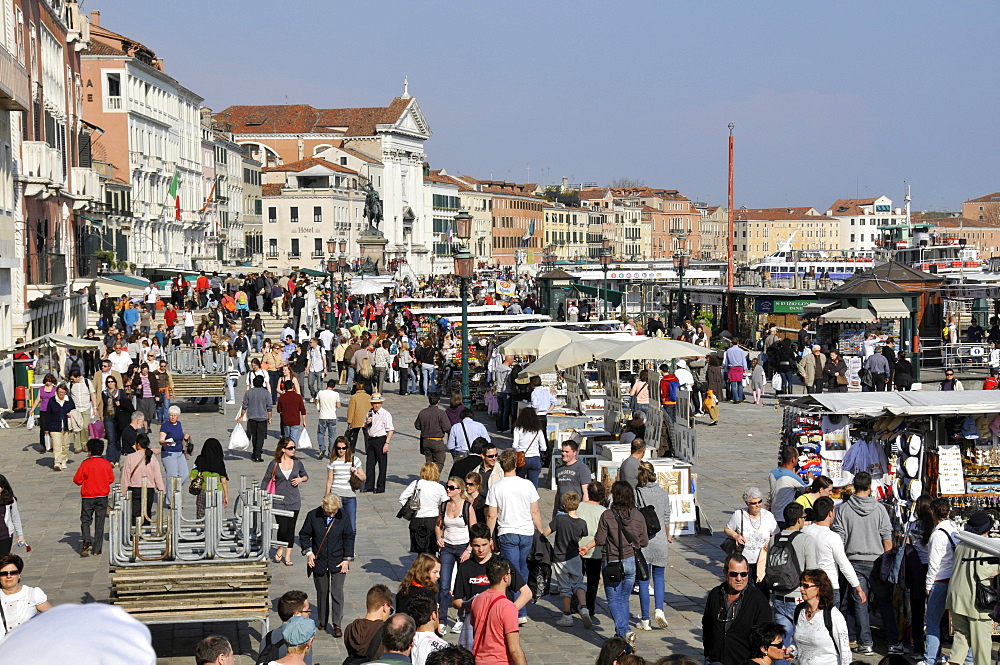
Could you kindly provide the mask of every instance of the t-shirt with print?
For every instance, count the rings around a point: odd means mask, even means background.
[[[425,665],[427,657],[431,652],[447,647],[448,643],[439,637],[434,632],[428,631],[421,631],[414,634],[413,642],[410,653],[410,658],[412,665]]]
[[[454,584],[453,597],[468,600],[480,593],[487,590],[490,586],[486,572],[486,562],[479,563],[472,558],[459,564]],[[511,582],[507,590],[507,597],[512,600],[516,597],[517,593],[526,583],[515,567],[511,566]],[[500,556],[495,554],[491,556]]]
[[[572,517],[565,513],[558,513],[550,523],[550,527],[555,533],[555,541],[553,549],[553,560],[559,562],[567,561],[579,557],[579,544],[581,538],[588,535],[588,527],[586,521],[578,517]]]
[[[588,466],[580,460],[576,460],[572,465],[563,465],[557,468],[556,472],[557,492],[554,504],[558,511],[562,509],[561,502],[561,497],[566,493],[571,491],[575,492],[580,496],[580,500],[583,501],[583,487],[592,481],[592,475]]]
[[[471,609],[474,628],[473,653],[477,665],[508,665],[508,659],[505,635],[519,630],[518,621],[518,611],[513,602],[499,595],[498,591],[486,590],[471,602]]]
[[[491,485],[488,491],[486,505],[498,508],[498,535],[514,534],[532,536],[535,530],[531,514],[530,504],[539,501],[539,496],[533,484],[529,480],[513,476],[506,476],[501,480]]]
[[[0,592],[0,601],[2,605],[5,621],[0,623],[5,623],[0,634],[1,635],[23,624],[38,613],[37,606],[47,602],[47,595],[39,588],[24,585],[17,593],[7,595]]]

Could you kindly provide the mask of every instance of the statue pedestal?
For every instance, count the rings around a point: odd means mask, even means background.
[[[360,249],[360,256],[362,265],[366,264],[368,259],[375,265],[379,272],[383,272],[386,268],[385,259],[385,248],[389,241],[382,235],[373,235],[365,234],[358,237],[358,242]]]

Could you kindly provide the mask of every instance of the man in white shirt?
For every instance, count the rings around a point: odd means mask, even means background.
[[[337,410],[341,405],[340,395],[335,389],[337,381],[332,379],[327,382],[326,389],[318,392],[314,398],[319,414],[318,437],[319,459],[330,457],[332,452],[336,435]]]
[[[384,493],[385,491],[389,445],[394,432],[394,427],[391,414],[383,408],[384,399],[381,394],[375,393],[371,398],[372,409],[366,419],[366,428],[367,432],[366,447],[367,460],[366,465],[366,474],[367,478],[364,492]],[[376,466],[378,466],[378,475],[376,480]]]
[[[828,497],[821,497],[815,500],[813,507],[814,522],[802,529],[802,533],[812,536],[816,544],[816,566],[827,573],[835,592],[839,590],[839,576],[838,571],[844,575],[848,582],[855,590],[862,604],[867,603],[867,598],[853,567],[847,557],[843,540],[830,529],[835,517],[834,502]],[[840,594],[835,593],[835,598]]]
[[[307,377],[307,383],[310,395],[314,398],[320,392],[321,380],[326,377],[327,372],[326,365],[326,355],[320,345],[319,339],[314,338],[310,338],[306,365]]]
[[[290,337],[291,337],[293,341],[297,338],[297,333],[295,329],[290,325],[286,325],[281,332],[279,339],[283,341]]]
[[[517,453],[511,449],[506,449],[499,454],[498,462],[504,474],[501,480],[490,485],[487,495],[486,508],[487,525],[492,533],[497,528],[499,552],[515,566],[522,579],[528,580],[527,558],[530,552],[535,530],[542,531],[543,525],[538,505],[539,496],[534,486],[529,480],[515,476]],[[522,608],[519,612],[519,623],[525,623],[527,619],[527,612]]]
[[[319,333],[319,337],[321,345],[325,354],[328,368],[333,367],[333,344],[335,337],[333,332],[327,328],[325,328]]]
[[[159,298],[159,290],[155,283],[151,282],[144,290],[144,299],[148,310],[152,319],[155,320],[156,316],[156,304]]]
[[[435,632],[440,628],[439,624],[438,605],[432,598],[425,596],[416,596],[408,604],[406,613],[412,617],[417,625],[410,654],[411,665],[425,665],[426,659],[431,652],[449,646],[447,642],[440,638]]]
[[[453,460],[467,456],[474,441],[482,436],[488,442],[492,440],[485,426],[474,420],[472,409],[464,408],[460,415],[461,419],[459,423],[452,426],[449,433],[446,449],[451,453]]]
[[[116,342],[113,351],[108,357],[111,363],[112,370],[117,372],[121,375],[125,375],[132,363],[132,358],[122,347],[121,343]]]
[[[554,395],[550,392],[548,388],[541,386],[541,377],[535,376],[530,378],[530,384],[532,388],[530,399],[531,406],[536,412],[542,424],[542,434],[547,438],[547,415],[551,409],[555,407],[558,403]]]

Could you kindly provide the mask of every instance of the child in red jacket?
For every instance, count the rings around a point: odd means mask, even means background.
[[[80,552],[81,557],[101,555],[104,536],[104,525],[108,507],[108,497],[111,485],[115,479],[113,468],[110,462],[102,457],[104,450],[104,443],[101,439],[93,438],[87,442],[88,457],[79,467],[73,478],[75,484],[81,486],[82,505],[81,510],[81,529],[83,544]],[[94,522],[94,540],[90,539],[90,525]]]

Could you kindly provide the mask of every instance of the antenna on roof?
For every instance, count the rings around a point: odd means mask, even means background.
[[[404,75],[404,91],[402,97],[404,99],[409,99],[410,95],[408,91],[408,77]]]

